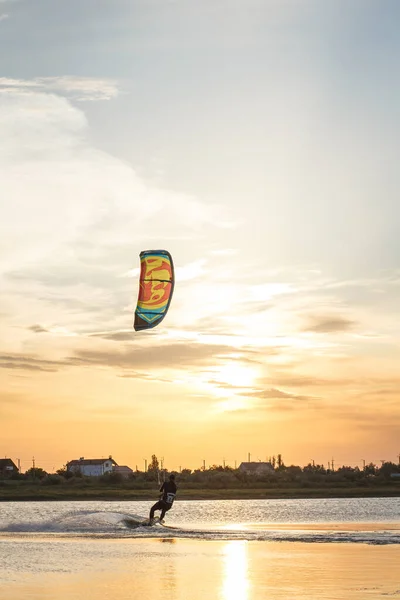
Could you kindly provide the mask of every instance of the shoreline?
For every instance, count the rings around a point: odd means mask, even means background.
[[[400,497],[400,486],[395,486],[390,488],[376,489],[341,488],[289,489],[245,489],[205,490],[183,489],[179,490],[179,495],[176,501],[223,500],[299,499],[360,498],[385,498]],[[4,493],[6,488],[0,488],[0,502],[29,501],[153,501],[159,490],[137,490],[118,488],[101,490],[79,489],[73,491],[51,489],[29,490],[14,489],[8,493]]]

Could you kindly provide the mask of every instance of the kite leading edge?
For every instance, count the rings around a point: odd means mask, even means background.
[[[161,322],[167,313],[172,297],[175,282],[173,261],[169,252],[165,250],[150,250],[140,252],[141,269],[140,272],[139,291],[137,304],[135,312],[134,327],[136,331],[153,328]]]

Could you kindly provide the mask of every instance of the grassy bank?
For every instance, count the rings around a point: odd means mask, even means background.
[[[191,489],[179,488],[178,499],[187,500],[251,499],[320,498],[350,498],[373,497],[400,497],[400,485],[389,485],[382,487],[361,487],[287,488],[283,489],[275,488],[261,488],[253,489],[249,488],[231,489]],[[28,485],[7,485],[0,488],[0,501],[25,501],[56,500],[63,501],[74,500],[78,501],[91,500],[127,500],[131,501],[138,500],[154,500],[157,496],[157,487],[153,490],[145,489],[137,489],[118,487],[76,487]]]

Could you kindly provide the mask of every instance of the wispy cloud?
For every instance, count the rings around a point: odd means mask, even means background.
[[[206,259],[200,259],[198,260],[183,266],[176,269],[176,279],[177,283],[181,283],[186,281],[190,281],[198,278],[206,274],[206,269],[205,267],[207,263]]]
[[[0,94],[17,95],[24,95],[41,92],[53,92],[63,94],[75,100],[82,101],[87,101],[110,100],[118,96],[119,90],[117,82],[112,80],[87,77],[57,76],[59,77],[38,77],[30,80],[24,79],[0,78]]]
[[[149,368],[156,370],[160,368],[166,368],[180,370],[189,366],[200,367],[216,361],[222,363],[232,355],[236,355],[238,351],[229,346],[213,344],[183,342],[159,343],[155,342],[150,347],[138,346],[128,346],[123,351],[117,352],[113,350],[108,351],[78,350],[72,360],[78,360],[81,364],[107,366],[114,368],[126,369]],[[242,350],[244,361],[246,358],[247,350]]]
[[[309,319],[309,323],[304,327],[304,331],[308,331],[316,333],[330,333],[345,332],[350,330],[354,328],[355,322],[339,315],[333,315],[329,316],[314,316]]]
[[[325,378],[314,376],[300,374],[294,375],[290,372],[293,368],[290,368],[287,373],[273,372],[269,378],[265,378],[264,383],[277,385],[292,389],[303,388],[325,387],[327,389],[331,389],[335,387],[342,387],[356,383],[356,379],[330,378]]]
[[[90,333],[89,332],[88,337],[95,337],[100,338],[106,340],[118,342],[132,342],[134,337],[134,333],[132,328],[128,330],[116,331],[110,331]],[[152,334],[151,330],[149,333]]]
[[[0,355],[0,368],[5,369],[11,369],[31,371],[37,371],[54,372],[59,370],[61,363],[56,361],[51,361],[29,356],[19,355]]]
[[[257,352],[252,349],[241,349],[238,357],[238,350],[222,344],[168,341],[161,343],[157,340],[149,346],[135,343],[126,344],[119,351],[114,348],[100,350],[76,349],[74,354],[58,360],[49,360],[35,356],[15,353],[0,355],[0,368],[9,369],[52,371],[73,367],[107,367],[114,370],[126,371],[129,377],[144,377],[143,372],[137,369],[144,369],[153,372],[152,378],[157,377],[160,370],[166,369],[177,372],[183,371],[188,367],[199,368],[212,364],[224,365],[231,359],[246,363],[248,354],[250,361]],[[120,340],[110,337],[114,341],[125,341],[125,336]],[[133,331],[130,336],[130,340],[134,339]],[[111,339],[105,335],[106,340]]]
[[[5,14],[0,14],[0,22],[8,19],[9,18],[9,14],[7,14],[3,13]]]
[[[36,324],[29,327],[27,329],[35,333],[48,333],[49,330],[40,325]]]
[[[223,249],[215,249],[210,251],[210,254],[216,256],[224,256],[228,257],[230,256],[234,256],[238,254],[238,250],[234,248],[227,248]]]
[[[309,407],[311,403],[314,408],[319,404],[321,399],[317,397],[305,395],[301,395],[288,392],[275,388],[269,388],[271,389],[258,390],[250,392],[246,392],[243,394],[247,397],[268,401],[266,406],[272,406],[276,409],[285,410],[291,409],[292,410],[300,408],[305,405]],[[277,401],[271,405],[270,400]]]

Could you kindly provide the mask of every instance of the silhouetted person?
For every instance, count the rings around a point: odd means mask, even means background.
[[[171,474],[169,477],[169,481],[164,482],[160,489],[160,500],[155,504],[151,507],[149,520],[151,525],[154,518],[154,514],[156,510],[161,510],[160,518],[160,522],[164,520],[165,513],[171,509],[176,496],[177,488],[175,481],[175,475]]]

